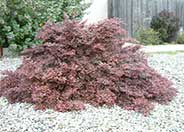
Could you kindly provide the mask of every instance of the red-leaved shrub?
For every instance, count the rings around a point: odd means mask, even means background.
[[[172,86],[171,82],[159,74],[153,69],[149,67],[147,61],[142,52],[139,51],[140,46],[138,45],[130,46],[122,48],[122,45],[127,41],[126,32],[125,30],[121,28],[121,23],[115,19],[107,19],[96,24],[87,26],[85,23],[81,23],[74,20],[66,20],[62,23],[47,23],[44,27],[38,34],[37,38],[43,40],[43,44],[37,47],[25,50],[22,54],[24,56],[23,63],[15,72],[8,71],[4,74],[8,75],[0,81],[0,96],[6,97],[11,103],[18,102],[24,102],[33,103],[37,109],[43,109],[50,108],[59,111],[81,110],[85,108],[84,104],[87,103],[97,107],[105,104],[111,106],[115,104],[129,110],[134,110],[146,114],[153,108],[153,102],[164,103],[164,104],[170,102],[176,94],[176,90]]]

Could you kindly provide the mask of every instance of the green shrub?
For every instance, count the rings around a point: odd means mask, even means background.
[[[179,22],[179,18],[175,16],[173,12],[168,12],[167,10],[163,10],[163,11],[158,14],[158,15],[153,17],[151,23],[151,28],[152,28],[156,31],[160,33],[160,39],[161,37],[162,41],[167,42],[171,42],[176,40],[177,33],[179,30],[179,26],[180,26]]]
[[[58,22],[63,20],[64,12],[65,14],[66,12],[70,19],[74,19],[75,18],[80,19],[83,15],[83,10],[84,10],[89,6],[86,4],[81,4],[81,1],[83,0],[46,0],[48,1],[42,0],[34,0],[37,2],[35,2],[38,14],[43,20],[47,21],[48,19],[52,19],[54,21]]]
[[[179,44],[184,44],[184,33],[180,34],[177,36],[177,38],[176,42]]]
[[[62,21],[63,19],[64,12],[71,18],[81,18],[83,11],[84,10],[86,6],[82,5],[81,2],[83,0],[50,0],[44,1],[46,0],[1,0],[0,6],[2,7],[0,10],[0,44],[4,47],[9,47],[17,51],[21,51],[26,48],[30,47],[34,44],[35,45],[40,44],[40,41],[36,40],[35,37],[37,31],[43,26],[45,22],[49,20],[56,21]]]
[[[162,42],[159,36],[160,34],[152,29],[151,28],[145,29],[146,28],[141,28],[136,34],[136,38],[141,44],[146,45],[158,45],[162,43]]]
[[[25,48],[29,47],[32,43],[36,43],[34,39],[37,29],[39,29],[39,24],[37,20],[39,19],[36,12],[34,10],[31,5],[30,5],[26,2],[22,0],[5,0],[7,1],[3,1],[4,8],[2,10],[1,8],[0,19],[0,42],[3,47],[8,47],[9,45],[13,45],[14,48],[20,51],[24,49]]]

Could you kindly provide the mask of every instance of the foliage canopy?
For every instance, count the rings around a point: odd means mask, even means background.
[[[167,79],[163,77],[148,65],[147,60],[139,50],[140,46],[138,45],[121,48],[125,42],[129,40],[126,36],[127,32],[121,28],[121,23],[115,19],[109,19],[102,21],[97,24],[87,26],[83,23],[74,20],[72,21],[66,19],[63,23],[47,23],[44,27],[38,34],[37,38],[42,40],[43,44],[36,47],[25,50],[22,54],[24,57],[23,64],[14,72],[8,71],[4,74],[8,75],[0,81],[0,96],[5,96],[11,103],[18,102],[26,102],[35,104],[37,109],[42,109],[51,108],[58,111],[80,110],[85,108],[85,103],[88,103],[94,106],[100,106],[104,104],[111,106],[115,104],[129,110],[134,110],[146,114],[154,107],[153,102],[155,101],[162,104],[171,101],[176,94],[176,90],[172,87],[172,83]]]

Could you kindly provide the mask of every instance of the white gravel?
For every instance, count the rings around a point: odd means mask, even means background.
[[[133,111],[128,111],[124,110],[117,106],[111,108],[107,108],[106,106],[99,108],[95,108],[87,104],[87,109],[79,112],[70,112],[62,113],[56,112],[52,110],[40,111],[35,111],[32,105],[24,103],[9,104],[5,98],[0,97],[0,132],[184,132],[184,53],[178,53],[180,54],[172,55],[156,54],[149,57],[149,61],[151,66],[152,66],[162,74],[166,76],[171,79],[174,83],[179,92],[178,96],[167,106],[157,104],[154,109],[148,117],[145,117],[141,114],[137,113]],[[21,59],[4,59],[0,61],[0,70],[10,69],[14,69],[21,63]]]
[[[2,58],[4,59],[0,58],[0,77],[1,79],[3,76],[1,73],[2,71],[7,70],[11,70],[12,71],[16,70],[18,66],[22,63],[22,60],[19,58]]]

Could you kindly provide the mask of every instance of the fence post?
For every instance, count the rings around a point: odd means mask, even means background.
[[[107,12],[108,10],[108,18],[112,18],[113,17],[112,14],[113,9],[111,8],[113,8],[112,5],[112,0],[108,0],[107,4],[109,4],[107,6],[108,8]]]

